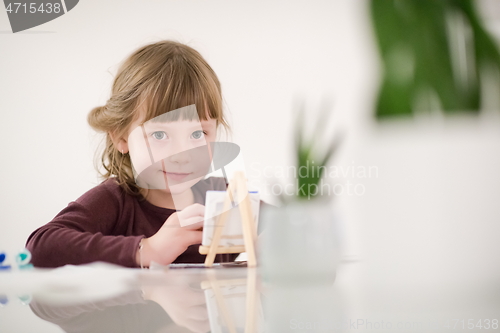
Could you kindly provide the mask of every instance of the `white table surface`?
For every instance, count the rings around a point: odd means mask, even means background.
[[[235,294],[226,298],[226,305],[239,332],[243,332],[245,323],[245,292],[249,274],[257,274],[256,288],[258,299],[255,318],[261,318],[255,329],[260,332],[491,332],[500,331],[497,324],[500,316],[500,285],[498,279],[451,272],[447,278],[444,272],[425,272],[425,265],[419,265],[407,270],[401,262],[390,269],[382,260],[342,260],[332,284],[315,285],[306,283],[286,283],[261,280],[261,269],[234,268],[149,270],[125,269],[100,264],[80,267],[72,266],[46,271],[4,272],[0,273],[0,294],[7,295],[8,303],[0,308],[0,332],[193,332],[208,332],[214,325],[207,310],[206,281],[219,281],[222,287],[228,281],[236,281]],[[23,295],[32,297],[31,304],[22,304]]]

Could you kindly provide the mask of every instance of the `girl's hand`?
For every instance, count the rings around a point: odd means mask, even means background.
[[[142,255],[138,250],[136,256],[136,261],[139,266],[141,265],[141,255],[142,257],[142,265],[146,267],[150,266],[151,260],[162,265],[167,265],[171,263],[191,245],[202,243],[202,234],[203,220],[205,209],[204,205],[196,203],[188,206],[181,211],[172,213],[157,233],[150,237],[143,240]]]

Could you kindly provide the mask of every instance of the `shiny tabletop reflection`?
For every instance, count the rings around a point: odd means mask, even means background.
[[[261,268],[232,267],[198,268],[171,268],[167,270],[147,270],[118,268],[104,264],[25,272],[1,273],[0,278],[0,299],[4,300],[0,309],[0,332],[6,332],[158,332],[358,332],[402,332],[499,331],[498,318],[500,307],[497,279],[473,278],[464,274],[434,275],[425,280],[416,275],[418,266],[406,271],[400,268],[391,271],[375,261],[343,260],[330,280],[319,283],[290,279],[285,281],[269,279]],[[30,330],[24,329],[29,324]]]

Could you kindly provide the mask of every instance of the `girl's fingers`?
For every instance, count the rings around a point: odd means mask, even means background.
[[[190,205],[185,208],[180,212],[182,214],[180,215],[193,216],[204,216],[205,212],[205,206],[198,203],[196,203],[191,205]]]
[[[178,219],[180,227],[190,227],[190,225],[197,223],[201,223],[201,226],[203,226],[204,216],[198,216],[200,215],[196,216],[179,216],[179,219]],[[194,228],[189,228],[192,229]]]
[[[183,211],[177,212],[180,226],[183,227],[191,225],[200,222],[195,228],[191,227],[190,229],[197,229],[203,226],[203,222],[205,211],[205,206],[197,203],[186,207]]]
[[[186,220],[180,220],[181,226],[186,229],[192,230],[196,230],[202,227],[203,227],[204,222],[202,217],[192,217]]]
[[[190,245],[197,244],[201,244],[202,242],[202,231],[191,230],[187,230],[185,234],[184,240],[186,241],[186,244]]]

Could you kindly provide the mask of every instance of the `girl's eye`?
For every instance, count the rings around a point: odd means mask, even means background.
[[[199,130],[197,131],[196,131],[192,133],[192,137],[195,139],[200,139],[203,135],[207,135],[205,134],[207,133],[201,130]]]
[[[163,140],[167,138],[167,136],[165,132],[163,131],[156,131],[151,134],[154,139],[159,140]]]

